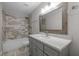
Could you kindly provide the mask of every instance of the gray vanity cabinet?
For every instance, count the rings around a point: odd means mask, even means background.
[[[46,45],[39,41],[35,39],[31,38],[29,40],[30,44],[29,42],[30,46],[30,55],[33,56],[49,56],[54,55],[52,56],[58,55],[57,52],[54,51]]]
[[[68,55],[68,48],[67,47],[61,51],[59,51],[55,49],[52,48],[54,47],[51,47],[48,45],[44,43],[39,40],[35,39],[31,37],[29,37],[30,50],[30,55],[33,56],[61,56],[66,55],[64,56]]]

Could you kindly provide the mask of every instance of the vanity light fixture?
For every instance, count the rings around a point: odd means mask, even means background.
[[[41,9],[41,14],[45,14],[51,11],[52,10],[54,10],[57,6],[58,5],[62,2],[49,2],[45,7]]]

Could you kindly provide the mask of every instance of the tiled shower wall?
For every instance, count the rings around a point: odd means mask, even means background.
[[[6,18],[5,23],[6,27],[5,25],[5,32],[6,36],[5,34],[6,39],[15,39],[20,38],[27,37],[28,33],[28,19],[22,18],[15,18],[11,16],[7,15],[5,15]]]
[[[8,40],[6,39],[14,40],[24,38],[26,37],[27,40],[28,32],[28,19],[22,18],[16,18],[12,16],[8,15],[4,13],[3,16],[4,16],[3,19],[4,17],[3,22],[3,30],[4,28],[3,32],[3,36],[2,34],[4,42],[3,44]],[[28,56],[29,54],[29,49],[28,44],[27,44],[23,46],[18,48],[16,46],[16,49],[4,52],[4,49],[3,51],[3,55],[6,56]],[[9,47],[8,49],[10,49]],[[14,44],[15,44],[15,43],[14,42]],[[22,44],[22,43],[21,42],[21,44]],[[12,46],[13,46],[13,45],[12,44]]]

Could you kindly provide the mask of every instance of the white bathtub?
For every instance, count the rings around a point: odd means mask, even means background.
[[[28,47],[26,46],[30,43],[29,42],[28,38],[22,38],[20,39],[16,39],[12,40],[8,39],[4,42],[3,47],[3,53],[8,52],[10,52],[18,49],[24,46]],[[27,48],[26,47],[26,49],[27,49]]]

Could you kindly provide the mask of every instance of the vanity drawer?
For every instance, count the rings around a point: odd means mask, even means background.
[[[58,56],[58,52],[51,48],[45,45],[44,46],[44,53],[45,53],[50,56]]]

